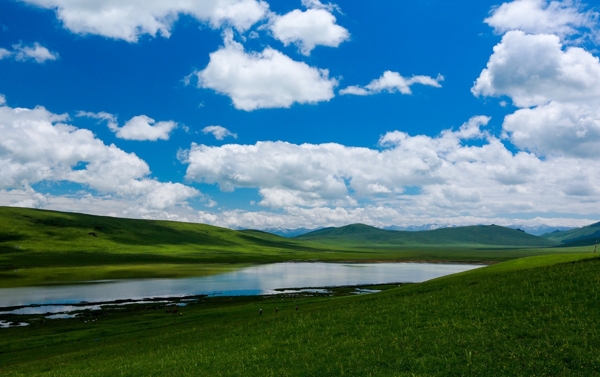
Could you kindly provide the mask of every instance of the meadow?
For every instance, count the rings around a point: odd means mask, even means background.
[[[99,314],[97,321],[84,322],[91,317],[60,320],[34,320],[29,327],[3,329],[0,341],[0,375],[11,376],[140,376],[178,375],[183,376],[541,376],[590,376],[600,374],[600,328],[596,325],[599,317],[600,261],[593,253],[530,257],[501,263],[491,266],[418,284],[405,285],[374,294],[356,297],[308,297],[278,296],[222,298],[200,302],[180,309],[180,314],[166,313],[164,307],[138,307],[128,311]]]

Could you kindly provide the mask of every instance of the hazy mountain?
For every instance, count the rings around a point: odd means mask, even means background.
[[[312,228],[314,229],[302,228],[291,229],[285,228],[281,228],[277,227],[279,228],[269,228],[263,229],[263,231],[277,235],[289,238],[297,237],[297,236],[311,232],[323,228]]]
[[[482,225],[446,228],[422,231],[403,231],[385,230],[362,224],[353,224],[345,226],[325,228],[298,236],[296,239],[307,240],[333,244],[342,244],[392,246],[445,245],[484,245],[507,246],[551,246],[556,245],[557,241],[551,240],[528,234],[523,231],[494,225]]]
[[[555,231],[565,231],[575,229],[571,227],[559,227],[546,225],[530,226],[515,224],[517,225],[507,225],[506,228],[519,229],[525,231],[526,233],[538,236]],[[395,231],[423,231],[447,228],[453,228],[457,227],[456,225],[431,223],[431,224],[400,226],[394,225],[381,228],[379,229]],[[289,238],[295,237],[318,230],[323,229],[324,228],[315,228],[311,229],[307,228],[279,228],[270,228],[262,229],[263,231]]]

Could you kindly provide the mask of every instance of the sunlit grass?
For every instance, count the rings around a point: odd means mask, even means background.
[[[110,315],[93,324],[77,320],[51,321],[26,328],[2,330],[0,374],[9,376],[28,375],[60,376],[169,375],[192,376],[423,376],[591,376],[600,374],[600,330],[596,323],[600,315],[599,295],[600,291],[600,260],[589,255],[557,255],[549,258],[544,256],[492,266],[419,284],[404,286],[377,294],[359,297],[313,298],[230,298],[183,308],[183,316],[165,314],[163,309]]]

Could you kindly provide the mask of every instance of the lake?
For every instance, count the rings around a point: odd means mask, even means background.
[[[274,294],[276,289],[395,283],[416,283],[443,276],[482,267],[481,265],[465,264],[390,263],[316,263],[278,263],[253,266],[217,275],[187,278],[169,279],[149,279],[90,282],[85,284],[36,287],[25,287],[0,289],[0,307],[42,305],[47,308],[51,306],[57,307],[84,302],[103,302],[121,300],[141,300],[146,298],[177,297],[200,295],[223,295],[230,296]],[[57,311],[32,307],[20,309],[30,314],[52,312]]]

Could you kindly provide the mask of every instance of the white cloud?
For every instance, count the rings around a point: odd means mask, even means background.
[[[117,122],[117,118],[112,114],[105,112],[99,112],[97,113],[93,112],[79,111],[76,115],[76,116],[81,117],[87,117],[95,119],[104,120],[115,123]]]
[[[267,211],[247,211],[237,210],[213,212],[201,211],[191,217],[196,221],[224,227],[235,228],[267,229],[272,228],[309,228],[339,226],[355,223],[362,223],[380,227],[393,226],[419,226],[429,224],[448,226],[463,226],[477,224],[484,224],[532,226],[546,225],[553,226],[581,227],[597,221],[592,218],[569,218],[537,217],[530,219],[515,219],[500,217],[457,216],[448,217],[436,216],[422,216],[411,214],[401,210],[385,206],[369,205],[361,208],[323,207],[308,208],[294,207],[288,207],[281,213],[275,213]]]
[[[412,94],[410,87],[415,84],[425,85],[440,88],[441,86],[440,82],[444,80],[443,76],[439,75],[435,78],[419,75],[408,78],[402,76],[397,72],[389,71],[385,71],[381,77],[372,81],[367,85],[363,87],[357,86],[350,86],[339,91],[340,94],[367,95],[371,95],[383,92],[384,91],[391,93],[399,92],[402,94]]]
[[[6,104],[6,99],[4,95],[0,94],[0,106],[2,106]]]
[[[529,34],[553,34],[563,38],[578,34],[582,28],[595,32],[598,13],[592,11],[582,12],[579,2],[567,1],[526,0],[518,0],[505,3],[493,10],[491,16],[483,20],[489,25],[500,35],[512,30],[519,30]]]
[[[155,120],[144,115],[140,115],[134,117],[127,121],[123,127],[118,127],[109,122],[110,129],[115,132],[117,137],[123,139],[145,141],[143,140],[155,141],[159,139],[164,140],[168,140],[170,136],[170,132],[178,126],[174,121],[167,121],[155,122]]]
[[[185,203],[195,197],[209,207],[216,205],[214,201],[201,195],[196,189],[179,183],[161,182],[148,178],[150,172],[147,164],[135,155],[103,143],[89,131],[66,124],[68,117],[51,113],[41,107],[25,109],[0,105],[0,205],[13,205],[121,216],[207,222],[220,226],[262,228],[274,226],[293,227],[338,226],[357,221],[379,226],[435,223],[461,225],[479,223],[514,224],[512,216],[523,217],[527,214],[558,213],[562,219],[550,219],[558,224],[581,225],[592,222],[584,218],[597,216],[600,199],[600,177],[594,164],[578,158],[550,155],[545,160],[524,152],[513,153],[483,128],[489,121],[488,117],[474,117],[454,131],[446,130],[436,137],[421,135],[412,136],[398,130],[382,135],[379,149],[357,148],[334,144],[293,144],[281,142],[264,142],[253,145],[228,145],[213,147],[195,145],[180,157],[188,164],[187,178],[198,182],[217,183],[225,191],[240,187],[257,188],[263,199],[260,204],[280,211],[242,211],[196,212]],[[46,182],[58,184],[63,181],[82,185],[79,193],[59,196],[38,192],[29,185]],[[519,221],[523,223],[551,222],[542,218]],[[483,139],[477,146],[469,146],[466,140]],[[96,117],[110,120],[110,114],[98,113]]]
[[[1,60],[8,57],[12,54],[9,50],[2,48],[0,48],[0,60]]]
[[[589,52],[579,47],[564,47],[558,36],[546,34],[529,35],[521,31],[509,31],[503,37],[500,43],[494,47],[494,52],[472,88],[474,95],[491,96],[508,96],[515,106],[522,108],[506,117],[503,126],[504,134],[516,147],[533,152],[540,156],[571,156],[579,158],[600,158],[600,112],[597,105],[600,100],[600,60]]]
[[[494,96],[508,95],[517,107],[527,107],[546,104],[551,101],[572,102],[587,102],[600,100],[600,68],[599,59],[580,47],[571,47],[563,50],[558,36],[544,34],[536,35],[528,35],[520,31],[510,31],[503,37],[501,42],[494,47],[494,52],[488,62],[487,67],[483,70],[473,86],[472,91],[475,95]]]
[[[522,149],[526,149],[541,155],[570,155],[583,158],[600,158],[600,109],[596,106],[585,106],[579,104],[552,102],[547,105],[517,110],[515,113],[508,115],[505,119],[503,127],[508,134],[512,143]]]
[[[404,226],[432,224],[456,226],[482,224],[537,226],[541,225],[581,227],[598,221],[594,218],[552,217],[536,217],[529,219],[515,219],[503,217],[481,217],[465,215],[446,217],[435,214],[431,216],[409,213],[399,208],[381,205],[367,205],[359,208],[325,207],[304,208],[300,207],[288,207],[280,212],[265,211],[219,210],[215,212],[197,211],[185,206],[180,206],[166,210],[149,210],[137,203],[109,196],[100,197],[87,194],[79,196],[56,196],[39,193],[29,187],[21,189],[0,190],[0,205],[52,209],[62,211],[94,214],[98,215],[206,223],[222,227],[263,229],[277,227],[287,228],[341,226],[353,223],[364,223],[381,227],[393,225]],[[216,203],[208,200],[206,205],[210,207]]]
[[[159,1],[131,0],[22,0],[28,3],[50,9],[54,9],[58,18],[62,21],[64,27],[77,34],[93,34],[115,39],[120,39],[130,42],[135,42],[143,35],[155,36],[159,34],[169,38],[173,24],[181,14],[192,16],[199,21],[208,23],[212,28],[218,28],[224,25],[235,27],[238,31],[244,31],[266,16],[268,6],[267,2],[256,0],[207,0],[197,1],[181,0]]]
[[[17,44],[13,45],[13,52],[3,48],[0,48],[0,60],[7,58],[12,58],[18,61],[34,61],[38,63],[43,63],[48,60],[55,60],[59,58],[58,53],[52,52],[37,42],[33,43],[35,44],[29,46],[21,44]]]
[[[305,11],[296,9],[282,16],[272,16],[269,27],[274,37],[283,42],[285,46],[293,43],[299,46],[301,54],[308,55],[317,46],[322,46],[337,47],[343,42],[349,39],[349,32],[344,28],[336,24],[336,19],[324,5],[317,1],[303,2],[310,8]]]
[[[20,61],[34,60],[38,63],[42,63],[48,60],[56,60],[59,54],[50,52],[47,48],[42,46],[36,41],[32,46],[25,46],[21,44],[13,46],[14,52],[15,60]]]
[[[116,116],[106,112],[101,112],[97,113],[80,111],[77,115],[107,121],[108,126],[111,131],[115,132],[117,137],[122,139],[129,140],[145,141],[168,140],[171,132],[177,127],[177,123],[170,121],[165,121],[157,122],[153,119],[145,115],[134,116],[121,127],[118,126]]]
[[[446,130],[436,137],[421,135],[414,136],[398,131],[388,133],[380,138],[381,150],[365,148],[349,147],[334,143],[297,145],[283,142],[259,142],[254,145],[240,145],[230,144],[218,147],[192,144],[191,149],[181,156],[182,162],[189,164],[186,175],[188,179],[209,184],[218,184],[222,191],[232,191],[238,188],[257,188],[262,198],[261,205],[274,208],[343,206],[347,208],[369,205],[379,205],[394,208],[408,214],[430,217],[472,216],[491,217],[501,214],[546,212],[588,214],[597,214],[599,210],[589,204],[600,202],[600,179],[593,166],[584,160],[561,156],[550,156],[543,160],[530,153],[509,151],[502,142],[482,129],[490,118],[481,116],[473,118],[455,131]],[[480,146],[468,146],[464,141],[476,138],[484,139]],[[405,189],[417,186],[419,194],[411,194]]]
[[[326,10],[330,12],[334,12],[335,11],[339,13],[342,13],[340,7],[332,3],[323,4],[318,0],[301,0],[302,5],[306,8],[311,9],[322,9]]]
[[[22,189],[39,182],[57,182],[66,181],[81,185],[85,190],[92,189],[102,195],[107,195],[123,201],[135,204],[139,211],[155,211],[187,204],[185,200],[202,195],[196,189],[177,183],[163,183],[147,177],[150,173],[148,165],[133,153],[127,153],[113,145],[106,145],[89,131],[66,124],[69,116],[53,114],[42,107],[31,109],[0,106],[0,132],[3,136],[0,140],[0,189],[4,193]]]
[[[212,89],[231,98],[235,108],[250,111],[261,108],[287,108],[296,103],[316,103],[322,101],[327,101],[334,97],[333,89],[337,84],[337,80],[328,78],[328,71],[314,68],[302,62],[295,61],[280,52],[268,47],[259,53],[246,53],[242,45],[234,41],[232,31],[226,31],[224,41],[224,46],[215,52],[211,53],[209,63],[205,69],[196,73],[198,77],[198,87]]]
[[[237,134],[231,132],[226,128],[221,126],[215,125],[217,126],[213,125],[211,126],[207,126],[201,131],[205,134],[211,133],[217,140],[222,140],[226,137],[230,136],[236,139],[237,138]]]

